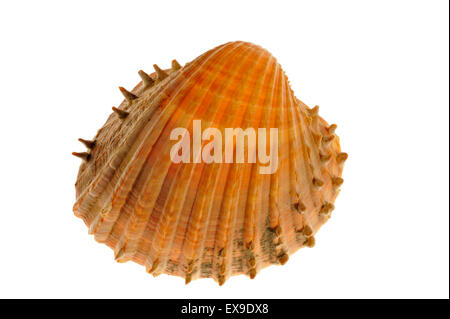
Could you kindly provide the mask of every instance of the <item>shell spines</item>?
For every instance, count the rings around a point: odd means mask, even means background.
[[[79,141],[85,145],[86,147],[86,148],[90,149],[94,148],[95,144],[96,144],[95,140],[87,140],[80,138],[77,140]]]
[[[132,101],[138,98],[136,95],[127,90],[123,87],[119,87],[119,89],[123,95],[125,99],[129,104],[133,102]]]
[[[160,81],[161,81],[168,77],[168,76],[167,72],[163,70],[156,64],[153,65],[153,66],[157,74],[157,80]]]
[[[144,88],[148,88],[154,85],[154,80],[146,73],[143,70],[139,70],[138,73],[142,80],[143,86]]]

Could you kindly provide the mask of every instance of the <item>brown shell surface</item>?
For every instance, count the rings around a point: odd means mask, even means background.
[[[93,140],[83,142],[90,150],[83,155],[75,154],[83,158],[76,183],[75,215],[82,218],[97,241],[104,243],[114,250],[116,260],[123,262],[131,260],[143,265],[154,275],[164,273],[184,277],[187,283],[196,278],[210,277],[222,284],[232,275],[245,274],[252,278],[263,268],[271,264],[284,264],[292,253],[302,247],[313,247],[315,240],[314,235],[330,216],[342,179],[343,163],[348,155],[341,152],[338,138],[334,133],[336,125],[330,125],[318,115],[318,107],[309,108],[294,96],[286,76],[274,57],[266,50],[254,44],[239,41],[227,43],[208,51],[183,67],[174,62],[172,70],[160,70],[139,84],[130,92],[123,90],[126,100],[108,118]],[[274,174],[259,174],[260,163],[173,163],[170,158],[170,150],[175,141],[170,140],[170,132],[179,126],[192,132],[192,120],[201,120],[202,127],[216,127],[224,134],[225,128],[278,128],[278,168]]]

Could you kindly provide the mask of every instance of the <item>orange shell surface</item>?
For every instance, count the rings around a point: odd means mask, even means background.
[[[254,44],[243,42],[230,42],[208,51],[183,67],[164,71],[166,76],[151,74],[152,85],[138,84],[128,99],[117,108],[125,113],[112,113],[91,143],[81,165],[76,183],[75,215],[82,218],[97,241],[104,243],[113,249],[117,260],[123,262],[131,260],[143,265],[154,275],[164,273],[184,277],[187,283],[196,278],[210,277],[222,284],[232,275],[245,274],[252,278],[263,268],[271,264],[284,264],[290,255],[301,247],[314,245],[314,235],[330,216],[342,179],[343,163],[348,156],[340,151],[339,139],[334,133],[336,126],[330,125],[318,115],[318,107],[310,109],[294,96],[286,76],[274,57],[266,50]],[[216,127],[224,134],[225,128],[278,128],[278,168],[274,174],[259,174],[260,163],[174,163],[169,156],[174,141],[169,138],[174,128],[185,128],[192,133],[194,120],[201,120],[202,128]]]

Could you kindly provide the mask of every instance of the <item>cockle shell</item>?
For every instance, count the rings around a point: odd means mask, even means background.
[[[230,42],[208,51],[183,67],[174,60],[170,70],[162,70],[155,65],[156,72],[150,75],[139,70],[142,81],[131,91],[120,88],[126,99],[113,112],[92,141],[80,139],[88,148],[88,152],[73,154],[83,159],[76,183],[76,202],[73,209],[76,216],[82,218],[97,241],[104,243],[114,250],[116,260],[123,262],[131,260],[143,265],[154,275],[164,273],[184,277],[187,283],[196,278],[210,277],[222,284],[232,275],[245,274],[253,279],[261,269],[271,264],[285,264],[290,255],[300,248],[314,246],[314,235],[330,216],[339,188],[343,182],[342,171],[347,154],[340,151],[339,139],[334,133],[336,125],[330,125],[318,115],[318,107],[309,108],[294,96],[287,78],[274,57],[266,50],[254,44],[243,42]],[[182,127],[192,130],[192,122],[196,119],[209,126],[223,130],[227,128],[279,128],[278,149],[279,167],[273,175],[258,174],[259,163],[173,163],[170,158],[170,149],[174,142],[169,139],[171,129]]]

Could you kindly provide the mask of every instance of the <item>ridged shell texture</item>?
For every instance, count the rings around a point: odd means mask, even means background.
[[[209,276],[222,285],[231,275],[245,274],[252,278],[263,268],[271,264],[285,264],[290,255],[300,248],[314,246],[314,235],[330,216],[339,188],[343,182],[342,171],[347,154],[340,151],[339,139],[334,133],[336,125],[330,125],[318,115],[318,107],[309,108],[294,96],[286,76],[274,57],[266,50],[254,44],[243,42],[230,42],[209,51],[182,67],[174,59],[171,70],[163,70],[155,65],[156,73],[148,74],[139,70],[142,81],[131,91],[120,88],[126,99],[111,114],[93,140],[80,140],[88,147],[88,152],[73,154],[83,159],[76,183],[76,201],[74,208],[75,215],[82,218],[97,241],[104,243],[114,250],[116,260],[123,262],[131,260],[143,265],[154,275],[165,273],[184,277],[186,281]],[[170,134],[174,128],[181,127],[192,130],[193,120],[201,120],[202,127],[216,127],[222,132],[227,128],[278,128],[278,170],[273,174],[259,174],[260,163],[174,163],[170,158],[171,141]]]

